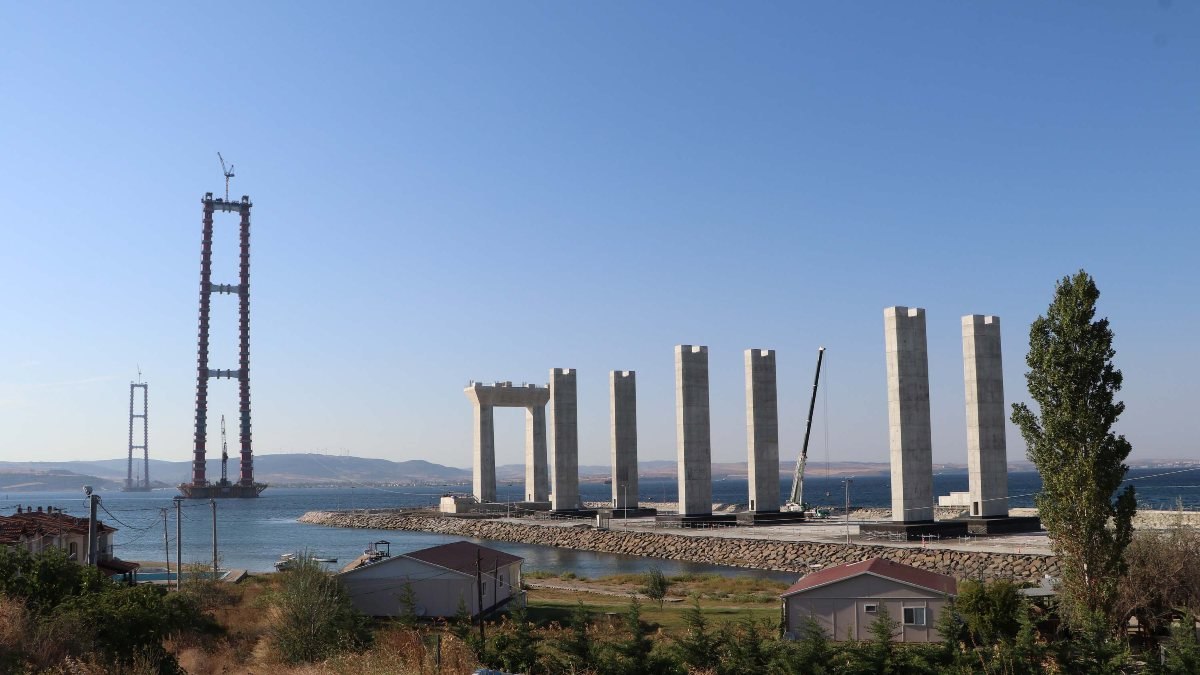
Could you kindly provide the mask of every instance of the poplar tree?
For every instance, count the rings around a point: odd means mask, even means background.
[[[1024,404],[1013,404],[1012,421],[1019,427],[1027,446],[1027,454],[1041,475],[1043,488],[1036,501],[1042,523],[1048,532],[1062,571],[1060,594],[1065,621],[1076,629],[1094,630],[1113,625],[1110,613],[1123,569],[1123,553],[1131,539],[1136,500],[1132,485],[1113,499],[1129,468],[1125,463],[1132,444],[1111,430],[1126,406],[1114,398],[1122,383],[1122,373],[1113,366],[1113,335],[1107,318],[1095,319],[1097,300],[1100,294],[1091,276],[1082,270],[1057,282],[1054,298],[1045,314],[1031,324],[1027,380],[1029,392],[1040,411],[1037,415]]]

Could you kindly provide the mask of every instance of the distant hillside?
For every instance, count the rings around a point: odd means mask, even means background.
[[[351,483],[392,484],[443,482],[459,482],[471,479],[471,470],[448,467],[421,460],[394,462],[390,460],[331,455],[289,453],[285,454],[255,455],[255,480],[277,485],[287,484],[304,485]],[[106,460],[55,462],[0,462],[0,483],[11,482],[2,478],[7,472],[15,476],[21,472],[71,472],[76,475],[68,489],[78,489],[84,474],[98,487],[116,488],[123,484],[127,471],[127,458]],[[186,461],[165,461],[152,459],[149,464],[152,483],[175,485],[190,479],[191,463]],[[220,456],[214,460],[210,457],[207,462],[206,473],[211,478],[220,478]],[[231,456],[228,468],[232,478],[236,479],[238,468],[236,456]],[[135,472],[140,473],[142,462],[135,460]],[[28,489],[66,489],[40,487]]]
[[[471,468],[449,467],[422,460],[393,461],[381,459],[307,453],[255,455],[255,476],[257,480],[277,485],[400,484],[458,483],[472,480]],[[49,462],[0,462],[0,490],[74,490],[86,483],[102,489],[118,489],[126,477],[127,458],[87,461]],[[850,476],[884,475],[891,469],[886,462],[834,462],[812,461],[805,470],[812,476]],[[157,487],[170,487],[190,479],[191,462],[150,460],[151,483]],[[648,477],[675,477],[677,466],[675,460],[648,460],[639,463],[639,474]],[[719,462],[712,465],[713,479],[746,477],[746,462]],[[497,479],[503,482],[524,481],[525,465],[509,464],[497,466]],[[609,478],[611,470],[608,465],[581,465],[578,470],[583,481]],[[935,472],[955,473],[967,470],[963,464],[934,464]],[[209,458],[206,475],[214,479],[220,477],[220,461]],[[781,475],[790,476],[795,469],[794,458],[779,462]],[[1033,470],[1027,462],[1011,462],[1010,471]],[[235,455],[230,460],[229,471],[236,480],[237,460]],[[141,462],[135,461],[135,470],[140,476]]]
[[[37,471],[0,469],[0,493],[6,493],[44,491],[78,491],[86,484],[98,489],[117,489],[122,484],[96,476],[81,474],[65,470]]]

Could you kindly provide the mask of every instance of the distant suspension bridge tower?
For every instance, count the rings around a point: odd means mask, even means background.
[[[186,498],[256,498],[268,485],[254,482],[251,437],[251,415],[249,337],[250,243],[250,212],[252,205],[248,196],[242,196],[239,202],[228,200],[228,186],[225,200],[208,192],[202,200],[203,207],[196,402],[192,480],[178,487]],[[211,483],[206,479],[206,452],[208,383],[210,379],[236,379],[239,385],[240,476],[238,482],[226,481]],[[239,363],[237,369],[209,369],[209,338],[210,302],[212,294],[232,294],[239,298]],[[238,284],[215,284],[211,282],[213,219],[215,212],[234,213],[240,215],[240,274]],[[226,172],[227,186],[233,170],[231,166]]]
[[[148,448],[148,386],[146,382],[130,382],[129,407],[129,426],[127,476],[122,491],[127,492],[139,492],[150,491]],[[135,476],[134,467],[134,451],[140,449],[143,454],[143,469],[140,476]],[[135,420],[141,419],[142,432],[140,445],[135,445],[134,438]],[[135,393],[141,389],[141,413],[137,415],[135,405]],[[141,380],[140,369],[139,370],[139,380]]]

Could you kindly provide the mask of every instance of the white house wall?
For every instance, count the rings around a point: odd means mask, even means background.
[[[949,601],[944,594],[910,586],[902,583],[870,575],[862,575],[810,590],[785,598],[785,609],[788,632],[799,636],[806,617],[812,616],[831,638],[837,640],[870,640],[869,627],[879,613],[866,613],[866,605],[886,606],[891,619],[901,624],[894,639],[901,642],[941,642],[941,637],[935,627],[937,618]],[[925,626],[903,625],[903,611],[905,607],[925,607]]]
[[[358,610],[369,616],[395,616],[401,613],[400,599],[407,585],[411,585],[420,615],[430,617],[451,617],[457,615],[461,600],[473,616],[478,613],[478,595],[475,585],[475,576],[439,567],[413,559],[396,557],[339,576],[352,602]],[[485,608],[501,603],[519,592],[520,561],[494,571],[501,582],[497,588],[491,569],[483,572],[484,597],[483,604]]]

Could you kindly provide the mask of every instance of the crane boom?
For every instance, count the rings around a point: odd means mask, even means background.
[[[802,448],[793,479],[791,494],[788,503],[797,509],[803,510],[803,486],[804,474],[814,414],[815,405],[819,383],[824,351],[825,347],[820,347],[818,351],[818,358],[812,393]]]
[[[228,459],[226,435],[225,422],[224,414],[221,417],[221,436],[222,448],[221,471],[221,485],[223,486],[228,483],[227,476],[227,465]]]

